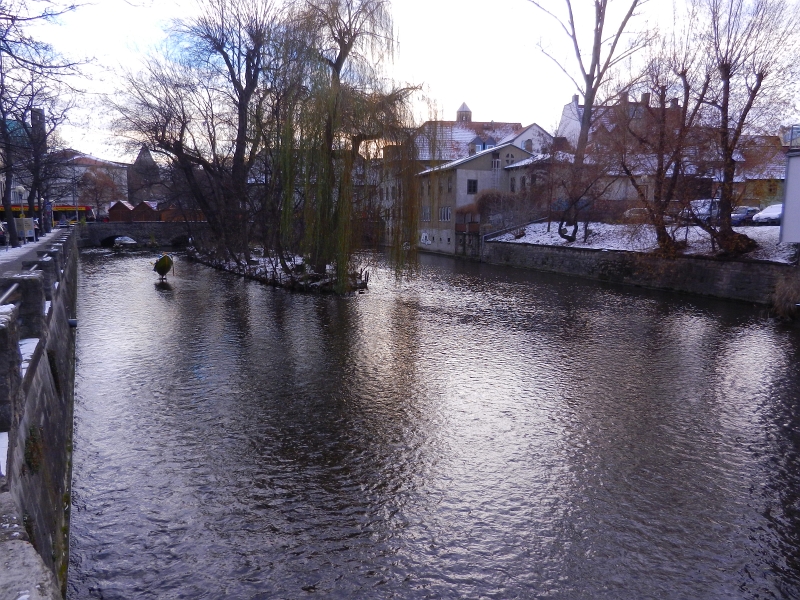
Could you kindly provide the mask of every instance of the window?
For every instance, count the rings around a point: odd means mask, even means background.
[[[392,186],[391,189],[391,199],[394,200],[396,199],[396,186]]]
[[[431,220],[431,207],[429,206],[422,206],[421,213],[421,221],[428,222]]]
[[[447,190],[448,192],[452,192],[452,176],[449,176],[448,179],[448,183]]]
[[[516,190],[516,181],[515,177],[511,177],[510,180],[510,192],[514,193]]]
[[[505,157],[506,166],[514,163],[514,154],[512,153],[507,153]]]
[[[467,194],[473,195],[472,194],[477,194],[478,183],[479,182],[475,179],[468,179],[467,182]]]
[[[425,186],[424,181],[421,181],[420,184],[420,195],[421,197],[424,196],[425,190]]]
[[[778,191],[778,186],[777,182],[768,182],[768,194],[771,195],[776,195]]]
[[[441,195],[443,191],[443,185],[441,179],[438,179],[437,182],[438,191],[439,195]]]
[[[496,159],[492,159],[491,164],[491,168],[494,169],[500,169],[500,159],[498,158]]]
[[[451,207],[448,206],[444,207],[439,207],[439,221],[447,222],[451,220]]]
[[[524,176],[523,175],[520,179],[520,187],[521,191],[525,191],[526,187],[526,177]]]

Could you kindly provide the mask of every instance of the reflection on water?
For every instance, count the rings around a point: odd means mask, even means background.
[[[425,256],[419,278],[399,286],[385,271],[372,276],[370,293],[343,298],[289,294],[181,261],[167,286],[154,285],[150,255],[83,254],[81,272],[70,598],[298,598],[312,593],[341,598],[794,598],[800,596],[800,435],[797,334],[759,316],[749,307],[584,283],[569,279]]]

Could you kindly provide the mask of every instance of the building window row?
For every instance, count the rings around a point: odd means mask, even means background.
[[[446,222],[451,220],[451,209],[450,205],[445,207],[439,207],[439,221],[443,221]]]
[[[423,206],[421,210],[421,220],[427,222],[431,221],[431,207],[429,206]]]

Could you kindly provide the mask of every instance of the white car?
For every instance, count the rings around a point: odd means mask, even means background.
[[[753,224],[773,224],[775,225],[780,224],[782,215],[783,204],[775,204],[767,207],[752,217]]]

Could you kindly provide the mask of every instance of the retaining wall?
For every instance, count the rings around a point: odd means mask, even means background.
[[[724,260],[707,257],[681,256],[671,259],[641,253],[501,242],[486,240],[483,245],[482,262],[539,270],[575,276],[593,280],[675,291],[769,305],[777,281],[788,276],[797,270],[797,266],[756,260]]]
[[[65,591],[68,562],[73,400],[75,361],[74,357],[75,335],[70,320],[75,317],[77,286],[77,236],[74,230],[53,233],[54,239],[39,255],[38,260],[24,263],[22,273],[0,278],[0,292],[18,283],[18,291],[0,309],[0,416],[0,432],[8,431],[8,451],[6,475],[0,479],[0,590],[14,598],[23,597],[26,590],[29,598],[60,598]]]

